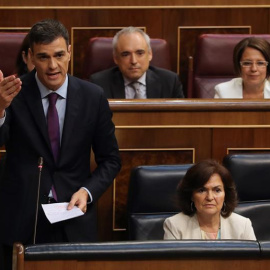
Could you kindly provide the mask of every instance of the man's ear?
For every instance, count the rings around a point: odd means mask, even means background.
[[[69,62],[71,58],[71,45],[68,45],[67,51],[69,55]]]
[[[24,63],[27,64],[27,61],[25,51],[22,51],[22,58]]]
[[[118,60],[116,55],[115,54],[114,52],[113,54],[113,59],[115,64],[118,65]]]
[[[35,65],[34,62],[34,55],[30,47],[28,50],[28,54],[30,55],[32,64]]]
[[[151,61],[153,57],[152,51],[151,49],[148,53],[149,63]]]

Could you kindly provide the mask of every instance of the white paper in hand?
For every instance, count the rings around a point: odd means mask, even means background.
[[[84,214],[77,206],[74,206],[71,210],[67,210],[68,203],[66,202],[64,203],[60,203],[46,204],[42,204],[42,207],[46,216],[50,222],[50,223],[54,223],[69,219],[74,218],[80,216]]]

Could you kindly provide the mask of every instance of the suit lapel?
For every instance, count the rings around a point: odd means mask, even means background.
[[[229,218],[223,218],[220,214],[220,221],[221,231],[221,235],[222,239],[230,239],[233,235],[233,233],[231,229],[232,229],[228,222],[229,220]]]
[[[33,70],[29,75],[25,77],[25,80],[23,80],[23,87],[24,91],[22,91],[22,94],[25,100],[29,110],[33,117],[33,118],[38,130],[40,131],[41,137],[43,137],[47,144],[50,149],[50,144],[47,127],[46,119],[44,113],[40,92],[35,79],[35,72],[37,71]]]
[[[190,230],[189,228],[191,235],[191,239],[201,239],[201,232],[199,224],[196,213],[191,219],[191,221]]]
[[[26,91],[22,91],[28,107],[30,112],[32,115],[41,135],[45,140],[49,150],[51,153],[51,147],[49,138],[48,134],[46,118],[45,117],[41,99],[40,92],[35,79],[35,71],[30,78],[23,80],[23,85],[26,89]],[[65,150],[68,147],[65,147],[74,134],[72,131],[76,120],[77,113],[80,107],[78,98],[79,94],[78,92],[79,88],[74,79],[69,75],[68,80],[67,99],[65,117],[62,136],[59,160],[60,162],[64,155],[65,157]]]
[[[67,153],[65,153],[65,149],[69,149],[66,147],[69,143],[69,141],[73,139],[74,133],[71,131],[74,130],[74,125],[78,119],[77,118],[78,112],[80,109],[79,95],[80,95],[79,91],[79,87],[76,82],[72,76],[68,75],[68,87],[67,92],[66,109],[64,123],[61,142],[60,157],[60,161]]]
[[[125,89],[123,77],[119,69],[117,68],[113,74],[113,84],[110,85],[111,94],[112,92],[113,94],[113,98],[120,99],[125,99]]]
[[[146,75],[146,84],[147,98],[161,98],[162,96],[162,86],[159,77],[150,69],[148,69]]]

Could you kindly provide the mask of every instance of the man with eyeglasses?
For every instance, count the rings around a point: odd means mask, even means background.
[[[253,37],[242,39],[235,47],[233,57],[234,67],[236,74],[240,77],[235,78],[230,81],[219,84],[215,86],[215,98],[224,98],[247,99],[261,99],[270,98],[270,84],[268,80],[270,73],[270,45],[265,39]]]

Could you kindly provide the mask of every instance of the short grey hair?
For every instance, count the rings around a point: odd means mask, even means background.
[[[116,53],[116,49],[118,41],[120,36],[125,35],[131,34],[134,33],[138,33],[142,35],[146,42],[148,47],[149,51],[151,51],[150,37],[144,31],[139,28],[131,26],[124,28],[116,33],[114,37],[112,43],[113,47],[113,51],[114,55]]]

